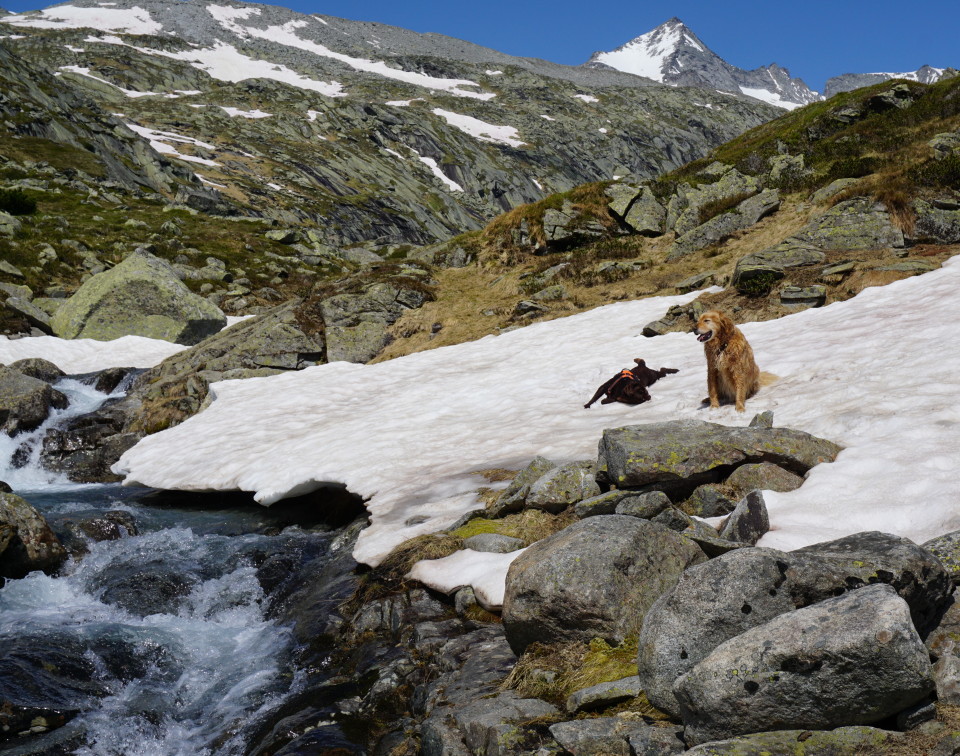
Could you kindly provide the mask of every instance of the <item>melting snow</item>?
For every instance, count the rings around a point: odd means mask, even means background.
[[[60,71],[72,73],[83,76],[107,85],[121,92],[126,96],[131,98],[135,98],[151,96],[160,96],[170,99],[176,99],[182,94],[198,94],[200,91],[190,91],[178,90],[177,93],[167,93],[143,92],[125,89],[103,78],[91,74],[89,68],[77,66],[61,66]],[[60,75],[59,71],[54,75]]]
[[[210,180],[199,174],[195,174],[202,183],[220,189],[224,189],[229,188],[225,185]],[[182,160],[184,156],[180,156]]]
[[[29,14],[10,15],[2,18],[2,23],[35,28],[90,28],[102,31],[110,31],[141,35],[159,35],[163,30],[162,24],[156,22],[144,8],[136,6],[127,9],[98,7],[82,7],[67,5],[60,5]]]
[[[898,533],[919,542],[960,527],[960,404],[960,355],[944,349],[951,324],[960,319],[960,258],[952,258],[940,270],[883,287],[870,288],[848,301],[744,327],[762,368],[781,377],[749,402],[745,416],[728,407],[700,409],[706,381],[702,348],[690,334],[673,333],[648,340],[639,335],[642,325],[695,295],[624,302],[472,342],[369,365],[334,363],[273,377],[213,384],[214,403],[178,427],[148,437],[126,453],[117,465],[128,480],[162,488],[249,490],[264,504],[318,487],[322,482],[339,482],[368,499],[373,524],[361,534],[355,553],[362,562],[376,563],[400,541],[445,527],[478,504],[475,492],[483,483],[472,471],[497,467],[519,468],[539,453],[557,462],[593,458],[604,427],[688,418],[744,426],[755,412],[774,410],[776,425],[800,429],[845,445],[836,462],[815,467],[802,488],[789,493],[766,493],[772,527],[760,545],[789,549],[867,529]],[[584,411],[582,404],[608,376],[642,355],[649,364],[680,369],[655,385],[651,402],[635,407],[615,403]]]
[[[51,336],[45,336],[9,339],[0,335],[0,364],[9,364],[18,360],[39,357],[51,361],[67,374],[77,374],[97,371],[112,367],[131,367],[144,368],[151,367],[187,347],[166,341],[137,336],[127,336],[111,341],[100,341],[89,339],[66,340]]]
[[[464,192],[463,187],[445,175],[437,163],[435,159],[417,154],[418,159],[429,167],[435,176],[441,180],[451,191]]]
[[[251,79],[262,78],[282,82],[298,88],[317,92],[328,97],[336,97],[347,96],[339,82],[324,82],[304,76],[284,66],[267,61],[254,59],[242,54],[232,46],[219,41],[211,48],[198,48],[177,52],[172,52],[129,45],[120,38],[113,36],[102,37],[89,37],[84,41],[118,45],[129,47],[145,54],[181,60],[221,81],[237,82]]]
[[[515,127],[494,125],[473,117],[437,108],[433,108],[432,112],[446,120],[449,124],[475,138],[481,141],[504,144],[514,147],[526,146],[524,142],[518,139],[518,131]]]
[[[197,163],[213,167],[221,165],[215,161],[191,155],[183,155],[166,142],[190,144],[212,150],[217,149],[214,145],[189,137],[170,132],[155,130],[125,121],[126,126],[136,133],[149,141],[152,148],[161,153],[169,155],[185,161]]]
[[[556,121],[556,119],[548,115],[542,114],[541,115],[540,117],[546,120],[551,121]]]
[[[489,610],[499,610],[502,606],[504,597],[506,573],[513,561],[523,553],[525,549],[503,554],[499,553],[479,552],[468,549],[464,549],[442,559],[418,561],[409,573],[410,578],[418,580],[433,589],[449,595],[466,586],[472,586],[481,606]]]
[[[599,99],[593,96],[584,94],[575,94],[574,97],[579,99],[586,103],[594,103],[599,102]]]
[[[258,119],[272,117],[274,114],[267,113],[258,109],[250,111],[241,110],[237,108],[220,106],[226,113],[232,117],[242,117],[250,119]]]
[[[485,100],[495,97],[495,93],[469,91],[463,87],[481,87],[478,83],[470,80],[441,78],[390,67],[384,62],[355,57],[333,51],[321,44],[300,37],[296,32],[309,24],[306,20],[294,20],[280,26],[272,26],[265,29],[243,26],[236,22],[238,9],[227,6],[208,5],[207,9],[225,28],[242,38],[256,38],[307,51],[319,56],[336,60],[356,70],[375,74],[383,77],[434,90],[445,91],[457,96]],[[242,9],[254,10],[259,14],[259,9]]]
[[[607,134],[608,132],[608,130],[606,128],[602,127],[598,129],[599,133],[603,134]]]

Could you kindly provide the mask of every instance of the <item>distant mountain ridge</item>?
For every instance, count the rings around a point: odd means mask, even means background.
[[[656,28],[631,40],[615,50],[595,52],[583,67],[613,69],[645,77],[664,84],[705,87],[752,97],[784,109],[793,109],[837,94],[891,79],[900,78],[926,83],[938,82],[947,69],[925,65],[915,71],[900,73],[847,73],[836,76],[827,81],[823,95],[811,89],[802,79],[791,77],[789,71],[775,63],[752,70],[745,70],[728,63],[715,53],[688,27],[678,18],[674,17]]]

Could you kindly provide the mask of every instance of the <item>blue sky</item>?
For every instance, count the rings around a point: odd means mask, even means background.
[[[734,65],[749,69],[775,61],[820,90],[827,78],[840,73],[913,70],[924,64],[960,67],[960,3],[954,0],[916,5],[898,0],[800,0],[789,2],[758,2],[754,0],[643,0],[595,2],[580,0],[554,0],[550,4],[503,0],[460,2],[453,0],[291,0],[275,3],[295,10],[391,24],[423,32],[440,32],[515,55],[544,58],[555,62],[575,65],[584,62],[594,50],[609,50],[677,15],[714,51]],[[53,4],[34,0],[0,0],[0,5],[15,12]]]

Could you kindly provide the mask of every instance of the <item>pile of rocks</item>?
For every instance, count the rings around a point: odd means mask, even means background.
[[[960,664],[951,639],[960,619],[952,594],[960,560],[960,533],[921,546],[889,533],[865,532],[791,552],[752,546],[765,529],[766,515],[760,490],[749,490],[720,525],[721,531],[681,510],[705,500],[704,486],[723,488],[733,476],[795,487],[812,466],[835,459],[839,446],[798,431],[771,428],[767,417],[748,429],[685,421],[606,430],[600,444],[598,461],[555,465],[541,457],[533,461],[483,514],[494,519],[527,508],[576,512],[581,520],[523,550],[509,568],[500,629],[486,625],[457,641],[447,635],[462,619],[417,624],[413,634],[444,631],[425,654],[446,653],[444,671],[430,683],[431,699],[418,730],[422,751],[432,755],[514,753],[563,754],[653,754],[852,753],[903,744],[908,729],[949,736],[935,721],[936,702],[955,704]],[[613,644],[638,640],[637,675],[575,691],[562,707],[485,684],[473,692],[464,683],[465,669],[483,666],[479,659],[449,658],[455,643],[496,652],[495,667],[505,675],[515,654],[599,638]],[[659,722],[614,707],[643,700],[669,717]]]

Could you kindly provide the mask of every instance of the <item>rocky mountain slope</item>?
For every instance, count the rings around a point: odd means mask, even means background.
[[[697,86],[746,95],[785,109],[794,109],[822,98],[799,78],[791,78],[788,70],[775,64],[747,71],[729,64],[713,52],[679,19],[675,17],[655,29],[640,36],[609,52],[596,52],[584,65],[590,68],[613,69],[631,73],[664,83],[680,86]]]
[[[657,86],[631,75],[517,58],[454,39],[317,15],[308,16],[270,5],[159,1],[106,3],[78,2],[0,19],[8,31],[3,40],[14,55],[51,70],[143,138],[169,162],[196,174],[209,195],[205,209],[315,227],[325,245],[428,243],[479,227],[504,210],[586,182],[621,176],[649,177],[676,167],[778,112],[749,99],[707,91]]]

